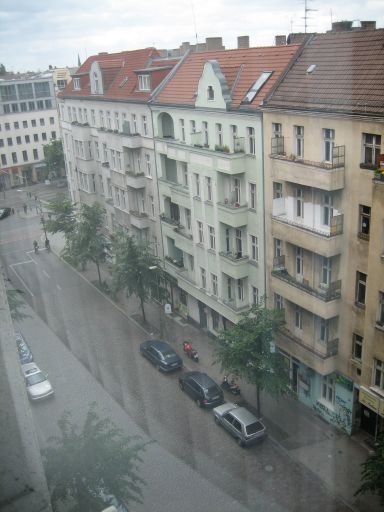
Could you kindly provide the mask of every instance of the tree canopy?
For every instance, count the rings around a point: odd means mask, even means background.
[[[75,206],[65,194],[57,194],[55,199],[50,201],[47,206],[49,219],[45,221],[46,230],[52,233],[62,232],[65,233],[69,233],[74,229],[76,220],[75,213]]]
[[[127,508],[131,501],[142,503],[142,488],[145,483],[139,476],[139,464],[142,460],[140,454],[145,448],[145,444],[138,438],[124,435],[122,431],[114,426],[110,419],[101,419],[96,412],[94,403],[92,404],[86,416],[84,424],[81,429],[72,422],[70,413],[66,412],[61,417],[58,422],[61,435],[50,438],[50,445],[43,450],[43,455],[52,504],[54,512],[65,509],[74,512],[93,512],[107,508],[107,503],[101,496],[114,496],[118,502]]]
[[[64,155],[63,150],[62,141],[57,139],[58,140],[53,140],[48,144],[44,145],[43,148],[46,166],[48,171],[48,175],[52,175],[55,176],[60,175],[60,171],[64,168]]]
[[[239,322],[231,328],[223,331],[219,334],[217,346],[215,352],[215,359],[226,373],[240,377],[247,382],[256,386],[257,396],[257,407],[259,416],[261,415],[260,398],[260,391],[265,391],[275,397],[289,392],[289,373],[281,355],[275,349],[273,341],[277,329],[285,323],[280,311],[266,308],[264,299],[259,304],[255,305],[248,311],[243,314]]]
[[[12,320],[17,321],[23,320],[29,316],[22,310],[25,308],[26,304],[21,297],[23,291],[18,289],[7,289],[6,293],[12,319]]]
[[[377,494],[380,498],[381,505],[384,507],[384,432],[379,434],[377,441],[377,445],[375,453],[369,457],[362,465],[362,486],[356,491],[355,495],[369,493]]]
[[[116,293],[121,290],[125,289],[128,297],[134,294],[139,298],[144,322],[146,321],[144,303],[155,293],[160,300],[166,296],[166,290],[163,284],[163,274],[160,262],[157,257],[154,256],[148,243],[138,241],[134,238],[123,233],[118,233],[115,240],[112,244],[112,248],[115,259],[112,269],[113,285],[113,291]]]

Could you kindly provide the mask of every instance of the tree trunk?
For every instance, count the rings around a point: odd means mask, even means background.
[[[258,418],[261,418],[261,409],[260,390],[258,386],[256,387],[256,391],[257,409],[257,414]]]
[[[98,274],[98,275],[99,282],[100,288],[102,284],[100,271],[100,267],[98,262],[96,262],[96,263]]]
[[[143,321],[145,324],[146,320],[146,319],[144,307],[144,303],[142,297],[140,297],[141,310],[142,310]]]

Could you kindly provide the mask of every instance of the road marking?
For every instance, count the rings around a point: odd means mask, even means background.
[[[9,265],[11,267],[12,267],[28,263],[32,263],[37,264],[33,259],[28,259],[30,260],[27,260],[20,262]]]
[[[32,296],[30,297],[34,297],[34,295],[30,289],[28,287],[25,282],[21,277],[16,271],[13,267],[13,265],[10,265],[11,270],[14,272],[25,288],[29,293]],[[16,263],[15,265],[17,265]]]
[[[56,288],[59,290],[63,290],[62,289],[59,284],[56,284]]]
[[[49,279],[50,277],[50,276],[43,268],[43,272]]]

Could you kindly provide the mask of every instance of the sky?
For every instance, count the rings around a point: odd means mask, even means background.
[[[103,51],[114,52],[155,46],[160,49],[177,48],[184,40],[191,43],[204,42],[206,37],[222,37],[226,49],[237,47],[237,36],[249,34],[251,46],[273,45],[275,35],[304,31],[304,0],[146,0],[0,0],[0,63],[4,64],[7,70],[17,72],[45,70],[51,65],[57,67],[76,66],[79,56],[82,63],[87,57]],[[308,32],[323,32],[330,29],[332,21],[351,20],[375,20],[378,28],[384,28],[384,0],[307,0],[308,14]]]

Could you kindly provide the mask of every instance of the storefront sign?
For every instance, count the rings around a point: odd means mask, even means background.
[[[360,403],[377,413],[379,410],[381,400],[369,390],[368,389],[361,386],[359,392],[359,399]]]

